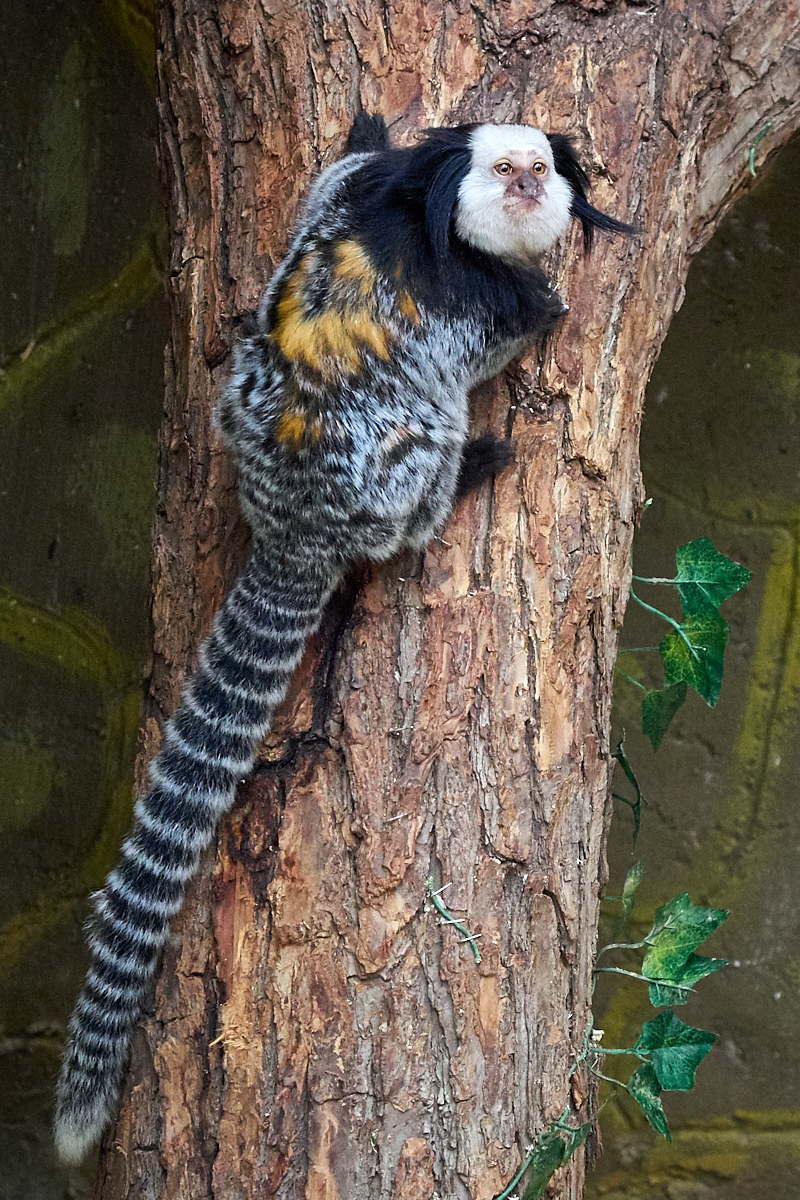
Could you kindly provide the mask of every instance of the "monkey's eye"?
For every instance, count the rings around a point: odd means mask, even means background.
[[[502,161],[494,165],[494,171],[501,176],[507,176],[513,172],[513,168],[512,164],[506,161]]]
[[[533,173],[539,175],[543,175],[547,170],[547,164],[541,160],[537,160],[533,165],[531,169]]]

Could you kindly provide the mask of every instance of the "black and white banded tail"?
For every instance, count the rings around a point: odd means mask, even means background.
[[[307,638],[317,628],[323,607],[337,582],[324,568],[308,561],[283,564],[256,551],[213,622],[211,633],[201,648],[197,671],[186,687],[180,706],[166,727],[162,748],[150,766],[150,790],[136,802],[134,825],[122,848],[121,859],[94,900],[95,913],[89,939],[93,957],[85,985],[72,1017],[58,1085],[55,1130],[56,1148],[62,1160],[76,1163],[99,1136],[113,1112],[127,1060],[130,1039],[172,918],[181,906],[186,886],[223,813],[233,804],[237,784],[253,770],[257,748],[301,658]]]

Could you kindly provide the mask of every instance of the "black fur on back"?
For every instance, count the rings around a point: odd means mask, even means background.
[[[584,248],[587,254],[592,246],[594,229],[598,228],[609,232],[630,233],[636,232],[635,227],[618,221],[593,207],[587,200],[590,184],[589,177],[581,165],[570,137],[558,134],[547,135],[553,153],[555,169],[569,183],[573,193],[571,208],[571,214],[582,223]]]
[[[562,304],[550,289],[542,272],[536,267],[516,266],[463,243],[452,226],[460,186],[471,165],[470,137],[474,124],[455,128],[430,130],[420,144],[408,149],[389,149],[376,154],[350,177],[346,186],[346,206],[352,222],[352,235],[360,239],[379,272],[398,281],[414,298],[433,310],[465,315],[471,311],[490,312],[506,336],[523,336],[532,329],[549,328],[563,311]]]

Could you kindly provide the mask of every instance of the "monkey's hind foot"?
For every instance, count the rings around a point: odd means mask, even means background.
[[[458,480],[457,494],[459,498],[469,491],[479,486],[499,473],[514,461],[514,443],[510,440],[497,438],[493,433],[488,433],[467,443],[464,450]]]

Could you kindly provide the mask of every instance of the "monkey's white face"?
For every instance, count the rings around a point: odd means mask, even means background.
[[[455,216],[457,232],[461,238],[482,251],[504,259],[527,262],[549,249],[569,226],[572,191],[566,180],[556,172],[549,142],[542,131],[526,126],[483,125],[470,134],[471,168],[461,183]]]

